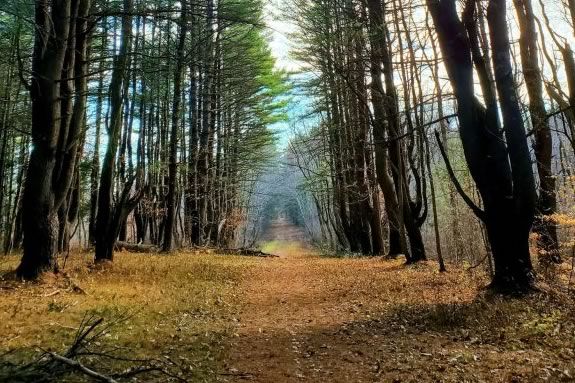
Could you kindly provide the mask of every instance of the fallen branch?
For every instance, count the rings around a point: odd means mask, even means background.
[[[137,253],[156,253],[160,251],[155,245],[141,244],[137,244],[120,241],[117,241],[115,247],[115,251],[125,251]]]
[[[0,382],[60,382],[65,377],[72,373],[82,374],[94,380],[107,383],[118,383],[132,378],[139,375],[159,374],[183,382],[188,381],[181,376],[183,368],[172,362],[171,366],[159,359],[132,359],[121,356],[127,353],[125,349],[118,347],[103,347],[102,340],[111,327],[128,320],[131,316],[125,315],[104,325],[102,318],[96,318],[92,316],[85,316],[76,332],[72,345],[64,352],[58,353],[51,351],[44,351],[38,357],[27,363],[23,364],[19,361],[12,361],[8,359],[9,353],[0,355]],[[128,369],[122,367],[122,371],[114,371],[109,360],[131,363]],[[119,350],[123,354],[117,354]]]
[[[90,320],[85,318],[84,318],[74,340],[74,342],[67,352],[66,355],[69,357],[75,355],[78,350],[80,350],[85,342],[86,337],[94,331],[99,325],[103,323],[104,318],[100,318],[94,321],[90,326],[86,327]]]
[[[97,372],[93,370],[88,368],[79,362],[62,356],[52,352],[47,354],[49,354],[53,359],[57,361],[65,364],[76,369],[89,376],[103,382],[112,383],[117,383],[117,381],[112,378]]]
[[[60,290],[56,290],[51,293],[43,295],[43,297],[50,297],[60,294]]]
[[[237,249],[217,249],[216,252],[217,254],[228,255],[253,256],[252,257],[275,258],[279,258],[279,256],[267,253],[265,253],[260,250],[254,249],[241,248]]]

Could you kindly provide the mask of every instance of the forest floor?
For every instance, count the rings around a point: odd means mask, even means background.
[[[503,382],[575,381],[575,334],[574,311],[565,298],[550,292],[538,294],[522,299],[510,299],[491,296],[481,288],[487,283],[484,276],[452,267],[448,274],[438,274],[436,264],[430,263],[407,267],[400,261],[383,261],[379,259],[348,259],[324,258],[293,245],[280,253],[281,259],[262,262],[248,272],[242,285],[242,301],[238,327],[229,349],[225,367],[230,376],[226,380],[232,382]]]
[[[378,258],[332,258],[320,256],[301,243],[275,241],[266,247],[280,258],[260,258],[203,254],[154,255],[118,254],[112,267],[102,270],[88,269],[89,255],[70,258],[65,277],[48,278],[40,283],[24,284],[11,280],[0,281],[0,353],[9,350],[28,350],[20,356],[34,353],[35,348],[62,350],[68,344],[86,313],[109,319],[128,313],[133,314],[108,334],[106,340],[138,357],[158,357],[174,361],[183,369],[178,374],[194,382],[454,382],[575,382],[575,311],[568,296],[557,288],[544,283],[544,291],[521,299],[493,297],[481,288],[487,283],[484,274],[451,265],[448,273],[440,275],[432,262],[406,267],[400,260],[389,261]],[[12,269],[18,260],[15,256],[0,260],[0,274]],[[562,275],[556,275],[554,280],[558,285]],[[138,381],[148,381],[143,375]]]

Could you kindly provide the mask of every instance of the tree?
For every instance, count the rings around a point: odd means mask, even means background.
[[[469,168],[481,195],[485,210],[474,207],[485,223],[495,262],[495,274],[492,284],[494,288],[506,292],[522,292],[530,289],[534,278],[528,240],[535,213],[535,185],[524,126],[518,102],[511,64],[505,0],[489,0],[488,18],[493,56],[494,75],[500,99],[499,105],[503,116],[503,130],[499,123],[497,105],[489,104],[485,107],[479,103],[474,94],[472,55],[470,41],[459,15],[454,0],[428,0],[428,7],[434,21],[446,67],[457,99],[460,134]]]
[[[539,178],[539,195],[537,207],[538,213],[535,228],[539,234],[538,243],[543,256],[555,262],[560,263],[559,244],[557,233],[557,226],[552,217],[557,211],[556,183],[552,168],[553,141],[544,99],[542,75],[539,63],[539,51],[537,47],[537,36],[535,18],[532,6],[531,0],[514,0],[521,32],[519,43],[524,78],[529,97],[529,109],[532,127],[535,138],[535,155]]]
[[[96,227],[96,251],[95,258],[97,262],[113,260],[114,246],[120,231],[121,225],[125,220],[127,216],[135,207],[141,195],[139,190],[134,197],[129,198],[134,181],[133,177],[125,183],[119,199],[113,204],[114,187],[113,183],[116,163],[116,157],[122,129],[122,114],[124,103],[123,93],[126,89],[127,76],[129,65],[129,54],[131,50],[132,38],[132,0],[123,0],[122,30],[119,50],[115,59],[109,88],[110,100],[110,119],[108,129],[108,143],[102,165],[99,187]]]
[[[90,7],[89,0],[66,0],[60,1],[42,0],[35,3],[35,37],[30,88],[32,104],[32,149],[26,175],[23,204],[24,252],[21,263],[17,271],[18,275],[27,279],[33,279],[45,271],[57,271],[57,261],[59,220],[58,212],[65,202],[71,187],[78,158],[83,130],[86,104],[85,82],[86,70],[86,53],[88,41],[88,11]],[[53,23],[54,19],[62,22]]]
[[[182,80],[184,68],[185,48],[187,29],[187,7],[186,0],[182,2],[179,37],[176,55],[176,66],[174,72],[174,93],[172,107],[172,115],[170,139],[169,170],[168,192],[167,199],[167,212],[164,236],[163,251],[168,252],[172,251],[172,245],[176,208],[177,165],[178,137],[181,113],[180,108],[182,96]]]

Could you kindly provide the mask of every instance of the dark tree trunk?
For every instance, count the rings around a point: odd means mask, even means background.
[[[98,86],[98,94],[96,104],[95,136],[94,151],[91,164],[90,183],[90,207],[88,235],[89,239],[89,244],[91,245],[95,244],[96,238],[96,222],[98,202],[98,185],[99,179],[100,157],[99,153],[100,149],[100,136],[102,120],[103,87],[103,71],[99,77]]]
[[[65,1],[37,1],[35,13],[35,40],[32,64],[31,96],[32,102],[32,150],[26,176],[23,205],[24,255],[16,273],[21,277],[28,279],[36,278],[42,271],[57,271],[56,259],[59,223],[58,218],[58,211],[68,195],[76,164],[86,100],[86,95],[82,88],[78,89],[72,78],[62,79],[62,75],[72,73],[84,76],[86,72],[87,16],[90,5],[89,0]],[[52,20],[61,20],[54,24]],[[65,68],[66,61],[70,67]]]
[[[532,281],[532,268],[528,242],[529,235],[534,219],[536,204],[535,182],[527,140],[513,75],[509,37],[506,15],[506,0],[490,0],[487,15],[491,38],[495,78],[502,112],[505,136],[511,171],[513,204],[507,209],[497,210],[494,215],[498,215],[498,223],[492,222],[493,227],[505,221],[500,215],[502,211],[509,211],[508,217],[514,219],[510,226],[501,226],[498,230],[488,227],[488,232],[491,238],[493,251],[499,255],[495,259],[495,276],[494,285],[505,290],[509,289],[513,290],[527,288]],[[509,231],[508,238],[500,238],[507,227]],[[509,196],[504,196],[507,203],[509,205]]]
[[[400,215],[397,197],[393,187],[393,181],[388,172],[387,151],[385,145],[385,119],[384,98],[385,94],[382,79],[382,44],[386,44],[383,23],[383,12],[381,0],[370,0],[367,2],[370,21],[369,28],[370,43],[371,47],[370,56],[371,88],[371,94],[374,117],[372,121],[375,150],[376,173],[378,182],[384,196],[385,209],[389,225],[389,246],[388,257],[395,258],[401,254],[406,254],[405,240],[402,236]]]
[[[475,97],[470,43],[465,28],[458,15],[455,0],[428,0],[428,6],[434,20],[447,70],[457,99],[461,138],[467,163],[482,198],[485,210],[481,217],[485,223],[495,262],[495,274],[492,287],[507,293],[522,292],[530,289],[533,279],[533,271],[529,252],[528,239],[535,211],[535,185],[526,137],[513,81],[504,1],[490,1],[488,16],[491,35],[495,76],[504,123],[505,141],[498,122],[496,107],[483,108]]]
[[[132,6],[131,0],[124,0],[124,14],[122,18],[122,30],[121,43],[118,54],[115,60],[109,91],[110,97],[110,121],[108,129],[108,144],[102,166],[99,187],[97,217],[96,227],[97,231],[95,261],[113,261],[114,245],[120,230],[120,222],[115,219],[121,216],[122,200],[113,205],[114,179],[116,158],[122,127],[123,92],[126,85],[127,72],[129,65],[129,59],[128,54],[131,49],[132,17],[130,13]]]
[[[187,30],[187,15],[186,0],[183,0],[180,21],[180,29],[176,57],[176,66],[174,74],[174,83],[170,142],[168,188],[167,203],[167,210],[162,251],[169,252],[173,250],[173,236],[176,212],[177,162],[178,138],[178,133],[180,122],[180,108],[182,96],[181,94],[182,86],[182,79],[184,75],[184,64],[185,46]]]

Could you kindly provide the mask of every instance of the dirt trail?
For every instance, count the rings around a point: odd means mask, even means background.
[[[284,258],[289,257],[296,257],[307,256],[311,251],[311,247],[308,242],[308,237],[303,229],[291,223],[288,218],[281,216],[271,222],[269,226],[263,234],[259,246],[263,246],[265,251]]]
[[[407,268],[399,261],[384,261],[380,259],[330,259],[317,256],[305,246],[283,243],[288,251],[280,251],[282,258],[263,260],[245,277],[241,294],[246,299],[237,318],[237,331],[231,343],[221,380],[228,382],[503,382],[567,381],[551,371],[574,371],[575,366],[560,345],[532,346],[532,335],[519,333],[515,321],[525,321],[523,303],[493,302],[488,306],[476,299],[481,281],[460,270],[439,276],[433,263]],[[530,315],[547,316],[530,311]]]

